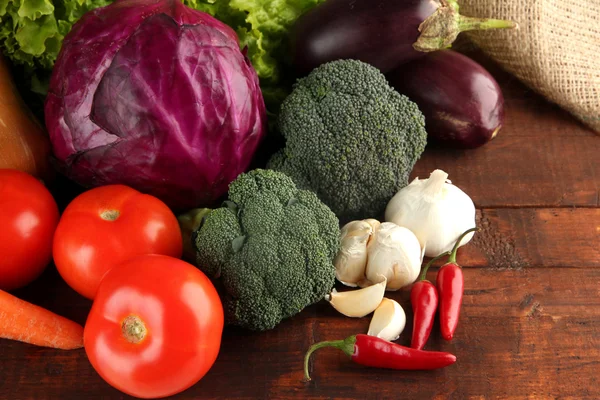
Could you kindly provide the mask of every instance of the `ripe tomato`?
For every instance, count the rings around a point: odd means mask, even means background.
[[[130,260],[110,270],[102,280],[84,329],[84,344],[87,355],[92,365],[102,378],[114,387],[130,395],[142,398],[155,398],[173,395],[186,389],[198,382],[214,364],[219,351],[224,321],[222,305],[216,290],[208,278],[195,267],[183,261],[171,257],[156,255],[143,255]]]
[[[37,278],[51,261],[53,236],[59,219],[59,213],[57,205],[50,193],[42,183],[32,176],[20,171],[0,168],[0,289],[11,290],[25,286]]]
[[[182,237],[176,217],[164,203],[155,197],[143,194],[131,188],[121,185],[110,185],[93,189],[80,195],[71,202],[62,215],[55,234],[53,249],[54,260],[59,273],[70,286],[82,295],[90,299],[94,298],[99,283],[103,276],[110,268],[135,256],[145,254],[161,254],[180,258],[182,254]]]

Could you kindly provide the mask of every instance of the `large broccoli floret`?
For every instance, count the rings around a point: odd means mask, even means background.
[[[295,315],[307,306],[324,298],[334,285],[335,270],[332,261],[339,247],[339,221],[330,209],[312,192],[298,189],[292,180],[284,174],[268,170],[255,170],[238,177],[229,187],[229,199],[222,208],[216,209],[207,214],[201,227],[194,235],[197,254],[197,265],[212,278],[220,278],[224,291],[222,296],[227,322],[255,330],[266,330],[275,327],[282,319]]]
[[[314,70],[309,76],[298,81],[293,92],[283,103],[279,118],[280,130],[286,141],[286,147],[270,160],[268,167],[285,173],[291,177],[300,188],[313,190],[343,221],[380,216],[390,198],[401,188],[407,185],[410,172],[424,150],[426,143],[426,132],[424,128],[424,118],[417,105],[390,87],[382,73],[368,64],[353,60],[342,60],[325,64]]]

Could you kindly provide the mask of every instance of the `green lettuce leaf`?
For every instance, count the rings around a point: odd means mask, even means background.
[[[26,82],[17,82],[20,87],[24,87],[38,94],[45,94],[51,70],[58,55],[64,37],[70,30],[73,24],[87,11],[109,4],[110,0],[0,0],[0,48],[5,56],[9,58],[14,65],[24,67],[17,69],[17,76]]]
[[[51,38],[62,41],[62,37],[58,31],[58,27],[55,19],[45,14],[43,17],[33,20],[26,17],[22,19],[20,25],[15,34],[15,38],[19,46],[21,51],[34,56],[45,56],[49,58],[56,58],[57,54],[55,49],[50,50],[46,48],[46,41]]]
[[[23,18],[27,18],[31,20],[35,20],[42,17],[42,16],[53,15],[54,9],[54,5],[48,0],[23,0],[18,10],[19,17]]]

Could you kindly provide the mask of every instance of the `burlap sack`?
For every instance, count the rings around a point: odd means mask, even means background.
[[[494,30],[468,32],[469,38],[489,56],[531,88],[567,110],[584,123],[596,131],[600,133],[600,0],[459,0],[461,14],[476,17],[486,17],[512,20],[519,23],[519,30]]]

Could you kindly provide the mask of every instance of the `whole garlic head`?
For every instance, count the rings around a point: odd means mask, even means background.
[[[355,287],[365,279],[365,272],[367,261],[367,246],[374,232],[380,224],[378,220],[371,219],[348,222],[341,230],[341,246],[334,260],[334,265],[336,269],[336,278],[346,286]]]
[[[383,275],[387,280],[386,290],[391,291],[397,290],[414,282],[417,278],[419,274],[423,257],[423,253],[421,247],[417,238],[409,229],[401,227],[391,222],[386,222],[381,224],[372,238],[367,247],[367,265],[365,275],[367,280],[373,282],[379,282]]]
[[[448,180],[448,174],[441,170],[434,170],[428,179],[420,180],[416,178],[410,184],[399,191],[388,203],[385,213],[385,220],[410,229],[417,237],[427,257],[434,257],[452,249],[459,236],[469,228],[476,226],[476,209],[474,203],[468,195]],[[464,245],[472,239],[474,233],[470,233],[461,241],[460,246]]]

